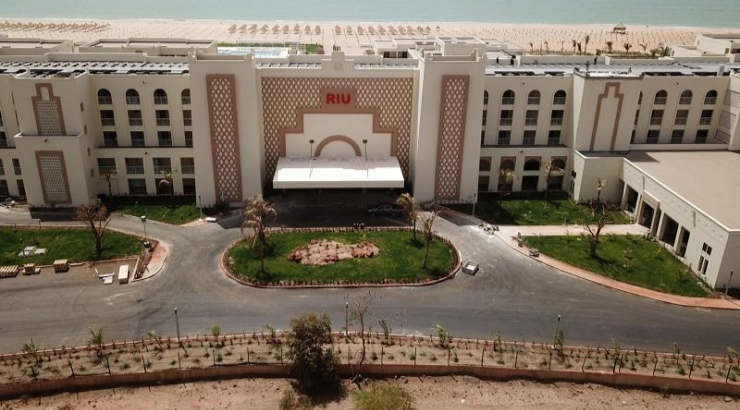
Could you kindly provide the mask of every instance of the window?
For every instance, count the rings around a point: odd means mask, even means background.
[[[140,105],[140,98],[139,94],[136,90],[132,89],[128,89],[126,93],[126,100],[128,105]]]
[[[194,158],[190,157],[185,157],[180,159],[181,164],[180,165],[182,174],[195,174],[194,163]]]
[[[8,187],[7,180],[0,180],[0,197],[6,197],[10,196],[9,190]]]
[[[514,91],[510,90],[506,90],[503,94],[502,96],[502,100],[501,104],[504,105],[513,105],[515,101],[515,95]]]
[[[3,122],[2,112],[0,112],[0,127],[4,126],[4,120]]]
[[[704,104],[707,105],[712,105],[716,104],[717,96],[717,92],[714,90],[710,90],[706,95],[704,100]]]
[[[487,122],[487,110],[484,110],[482,113],[482,126],[485,127]]]
[[[502,110],[500,113],[500,120],[499,124],[503,126],[507,126],[512,125],[513,117],[513,110]]]
[[[538,175],[528,175],[522,177],[522,181],[521,190],[524,191],[537,191],[538,187],[539,177]]]
[[[536,126],[538,121],[538,110],[527,110],[526,113],[525,122],[525,126]]]
[[[101,121],[101,125],[104,126],[115,126],[114,110],[101,110],[100,113]]]
[[[153,160],[154,169],[154,173],[159,174],[166,172],[168,173],[172,171],[170,158],[159,158],[155,157]]]
[[[193,178],[183,178],[182,180],[183,190],[183,194],[186,195],[195,195],[196,193],[195,179]]]
[[[713,112],[714,111],[710,109],[708,110],[702,110],[701,115],[699,122],[700,125],[710,125],[712,121]]]
[[[479,163],[479,171],[490,171],[491,169],[491,159],[490,157],[486,157],[484,158],[480,158]]]
[[[164,90],[160,89],[156,89],[153,95],[154,97],[154,104],[159,105],[164,105],[168,104],[168,101],[167,94]]]
[[[524,167],[524,171],[539,171],[540,167],[540,160],[537,158],[529,158],[525,160]]]
[[[97,158],[98,166],[98,172],[101,176],[116,171],[116,166],[114,158]]]
[[[663,120],[664,110],[653,110],[651,114],[650,123],[650,125],[661,125]]]
[[[110,92],[106,89],[100,89],[97,94],[98,100],[98,104],[101,105],[111,105],[112,103],[112,96]]]
[[[667,93],[665,90],[661,90],[656,93],[654,100],[654,105],[665,105],[667,100]]]
[[[659,130],[649,130],[647,135],[646,142],[648,144],[657,144],[659,140],[659,136],[660,132]]]
[[[190,90],[188,89],[184,89],[181,94],[181,101],[182,105],[190,105],[191,103],[191,99]]]
[[[548,146],[555,146],[560,145],[561,131],[559,130],[550,130],[548,133]]]
[[[145,179],[140,179],[128,179],[128,186],[130,195],[147,195],[146,183]]]
[[[192,124],[192,114],[191,110],[184,110],[183,113],[183,122],[184,126],[191,126]],[[482,125],[485,125],[485,117],[486,111],[484,111],[484,124]]]
[[[566,102],[567,96],[565,91],[563,90],[559,90],[554,94],[553,101],[553,105],[564,105]]]
[[[185,136],[185,146],[188,147],[193,147],[193,135],[192,131],[186,131],[184,132]]]
[[[705,129],[699,129],[701,130],[697,130],[697,131],[695,139],[695,143],[699,144],[703,144],[706,143],[708,136],[709,130]]]
[[[9,146],[7,137],[5,132],[4,131],[0,131],[0,147],[7,147]]]
[[[511,134],[511,130],[500,130],[498,133],[497,145],[510,145]]]
[[[158,145],[161,147],[171,147],[172,145],[172,136],[170,131],[159,131],[157,132],[158,136]]]
[[[683,141],[684,134],[684,130],[673,130],[671,137],[671,144],[681,144]]]
[[[559,126],[562,125],[564,116],[564,111],[562,110],[555,110],[551,111],[551,117],[550,124],[555,126]]]
[[[116,147],[118,146],[117,137],[117,133],[114,131],[104,131],[103,133],[104,145],[106,147]]]
[[[643,93],[641,91],[639,94],[638,100],[638,104],[639,106],[642,102],[643,97]]]
[[[142,114],[140,110],[129,110],[128,113],[129,121],[129,125],[132,126],[142,126],[143,124]]]
[[[692,92],[689,90],[685,90],[681,95],[679,99],[679,105],[690,105],[692,100]]]
[[[22,175],[21,167],[20,164],[19,159],[15,158],[12,159],[12,163],[14,170],[14,174],[17,175]]]
[[[3,162],[1,158],[0,160],[0,175],[5,175],[5,172]]]
[[[131,146],[134,147],[144,147],[146,146],[144,132],[142,131],[132,131],[130,135],[131,137]]]
[[[84,102],[80,102],[80,111],[83,112],[84,112]]]
[[[157,126],[169,126],[170,124],[169,111],[167,110],[156,110],[156,122]]]
[[[490,180],[490,176],[486,175],[479,175],[478,178],[478,191],[488,191],[489,189]]]
[[[25,185],[23,180],[19,179],[20,180],[16,180],[17,184],[18,191],[19,193],[19,197],[24,198],[24,200],[26,196]]]
[[[134,175],[139,174],[143,174],[145,173],[144,169],[143,158],[125,158],[126,169],[126,173]]]
[[[536,131],[534,130],[525,130],[523,134],[523,145],[527,146],[531,146],[535,145],[536,135]]]
[[[638,109],[635,114],[634,124],[632,125],[637,125],[638,123],[639,118],[640,110]]]
[[[674,123],[676,125],[685,125],[687,122],[688,114],[688,110],[678,110],[676,116]]]
[[[488,92],[484,90],[484,97],[483,104],[486,105],[488,104],[489,96]]]
[[[635,143],[636,131],[634,130],[633,129],[631,133],[630,144],[634,144]]]
[[[532,105],[539,105],[540,101],[540,93],[538,90],[534,90],[529,93],[527,101],[527,104]]]

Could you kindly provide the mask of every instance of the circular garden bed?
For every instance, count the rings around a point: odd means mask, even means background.
[[[423,267],[426,245],[422,234],[417,232],[415,241],[409,228],[371,228],[366,230],[297,228],[272,230],[264,254],[264,272],[261,267],[259,242],[253,247],[244,239],[233,244],[224,255],[224,264],[228,272],[239,281],[261,286],[349,286],[383,284],[422,284],[444,279],[457,269],[459,262],[458,253],[449,242],[438,236],[429,245],[426,267]]]

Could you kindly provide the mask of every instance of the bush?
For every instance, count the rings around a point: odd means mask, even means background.
[[[310,399],[306,396],[294,393],[292,390],[286,390],[283,394],[279,404],[279,410],[309,410],[313,408]]]
[[[309,394],[332,392],[338,391],[340,387],[340,381],[337,370],[338,359],[334,354],[332,347],[324,349],[324,345],[331,343],[331,321],[327,314],[318,314],[310,312],[302,314],[291,319],[290,324],[291,331],[288,337],[288,349],[287,356],[291,363],[291,373],[296,379],[301,390]]]
[[[401,387],[389,384],[372,385],[368,390],[359,390],[354,393],[355,410],[414,410],[415,399],[405,390]]]

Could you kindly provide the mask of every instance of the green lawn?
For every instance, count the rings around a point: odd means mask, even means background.
[[[334,232],[309,233],[299,232],[274,234],[269,237],[269,242],[272,248],[270,255],[265,258],[265,273],[259,273],[260,264],[258,246],[254,251],[244,242],[234,247],[229,255],[229,264],[232,271],[256,283],[284,281],[310,281],[331,282],[339,280],[355,282],[371,283],[386,279],[414,281],[444,276],[453,263],[453,250],[440,240],[433,241],[430,247],[427,270],[422,269],[425,246],[420,242],[413,242],[410,232],[385,231],[379,232]],[[379,249],[379,254],[371,258],[341,260],[333,264],[321,266],[302,265],[287,260],[287,255],[298,246],[307,245],[311,239],[326,239],[348,244],[366,240],[376,244]],[[418,233],[417,238],[422,239]]]
[[[145,215],[148,219],[166,223],[178,225],[190,222],[199,218],[200,215],[199,208],[193,205],[176,205],[172,207],[169,205],[119,205],[115,207],[115,211],[122,213],[139,217]]]
[[[539,198],[513,199],[500,200],[499,193],[480,193],[475,209],[475,215],[480,218],[490,223],[502,225],[552,225],[575,224],[582,220],[585,213],[590,211],[587,206],[577,204],[569,198],[564,198],[562,194],[552,193],[547,200]],[[630,223],[628,216],[619,210],[610,212],[611,223],[618,224]],[[449,207],[453,209],[470,214],[472,210],[472,205],[466,204],[456,204]]]
[[[708,291],[698,284],[698,279],[677,259],[668,251],[656,243],[637,235],[602,235],[602,241],[597,249],[597,259],[589,256],[589,237],[576,235],[551,237],[525,237],[528,246],[538,248],[540,252],[554,258],[613,279],[666,293],[687,296],[708,296]],[[628,260],[625,255],[629,255],[630,251],[632,255],[631,272],[628,268]]]
[[[88,230],[76,228],[20,228],[16,231],[11,227],[0,227],[0,265],[19,265],[25,263],[24,257],[19,255],[24,246],[35,246],[46,249],[47,253],[43,255],[31,255],[27,257],[28,262],[47,265],[58,259],[67,259],[71,262],[77,262],[97,260],[93,235]],[[100,259],[103,260],[139,254],[142,246],[139,238],[108,230],[102,238],[103,252]]]

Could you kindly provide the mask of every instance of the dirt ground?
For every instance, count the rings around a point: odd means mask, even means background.
[[[593,384],[580,384],[564,383],[544,384],[520,380],[503,382],[487,381],[469,377],[401,378],[391,382],[400,384],[416,398],[418,410],[446,409],[506,409],[519,410],[542,409],[581,409],[596,410],[607,409],[696,410],[700,409],[737,410],[740,406],[737,399],[720,396],[686,395],[669,395],[665,397],[659,392],[616,389]],[[184,410],[277,409],[283,391],[291,388],[290,383],[282,379],[240,379],[217,382],[192,383],[146,388],[122,388],[67,394],[38,398],[0,402],[0,410],[46,409],[51,410],[102,410],[117,409]],[[352,409],[351,392],[358,387],[351,385],[345,397],[318,403],[316,408],[329,410]]]

